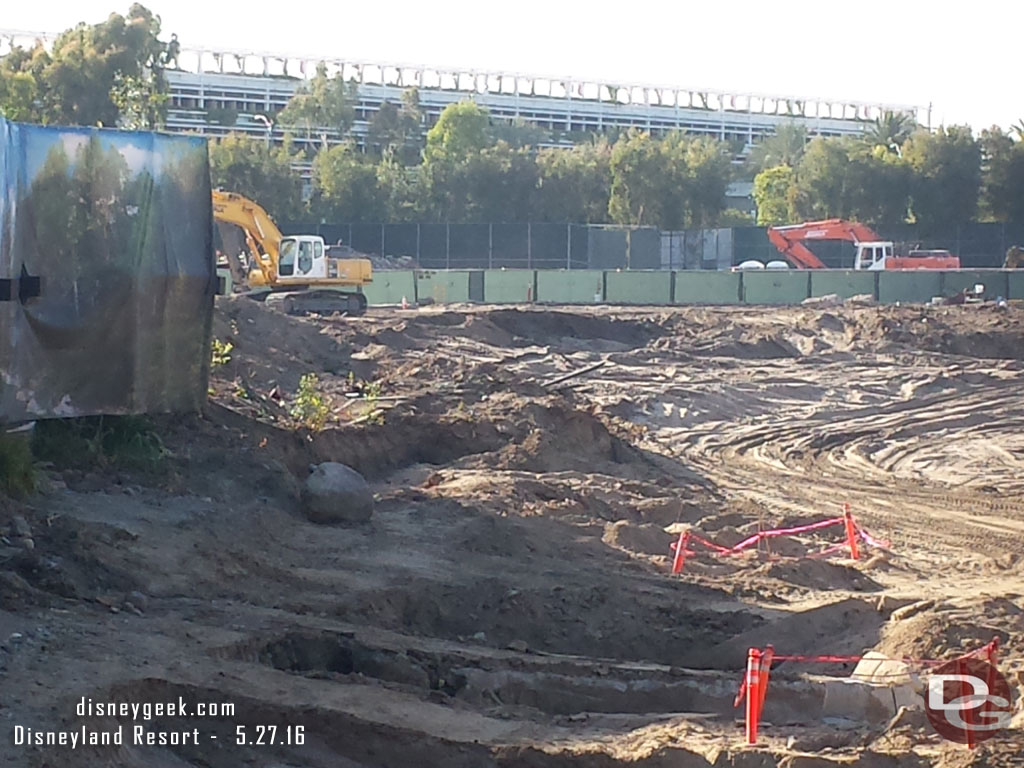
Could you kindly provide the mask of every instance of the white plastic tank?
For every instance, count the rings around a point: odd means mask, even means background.
[[[748,270],[752,269],[757,270],[761,270],[765,269],[765,264],[759,261],[755,260],[748,260],[741,263],[737,266],[737,269],[744,270]]]
[[[780,260],[775,260],[767,262],[766,268],[770,270],[786,270],[790,269],[790,265],[786,261]]]

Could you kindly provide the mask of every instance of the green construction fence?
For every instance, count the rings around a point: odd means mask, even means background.
[[[525,303],[534,301],[537,293],[536,280],[537,272],[533,270],[512,269],[510,270],[489,270],[483,272],[483,298],[488,303]]]
[[[410,302],[458,303],[463,302],[512,303],[662,305],[798,304],[808,298],[835,294],[843,298],[868,294],[882,303],[929,303],[934,297],[951,296],[964,289],[983,284],[985,298],[1024,299],[1024,270],[981,270],[941,271],[919,270],[867,272],[847,270],[710,271],[706,270],[661,271],[633,270],[504,270],[378,271],[363,290],[370,304],[399,304],[404,296]],[[225,275],[220,275],[224,291]]]
[[[402,303],[403,298],[411,304],[416,302],[416,282],[415,273],[411,271],[374,271],[372,278],[372,282],[363,286],[362,291],[370,305],[386,305],[391,304],[398,305]]]
[[[720,305],[741,303],[742,274],[738,272],[698,270],[687,270],[673,272],[673,304],[699,304]]]
[[[470,282],[471,272],[466,270],[441,271],[425,270],[416,272],[416,296],[418,302],[423,303],[430,301],[437,303],[458,303],[470,301]],[[479,300],[483,300],[482,295]]]
[[[743,302],[749,304],[799,304],[810,296],[810,270],[766,270],[764,271],[748,271],[742,273],[742,292]]]
[[[605,275],[605,302],[613,304],[642,305],[667,305],[672,303],[672,273],[667,271],[607,271]]]
[[[864,295],[876,296],[878,272],[846,270],[819,270],[810,272],[810,296],[815,297],[837,295],[842,298]]]
[[[537,270],[536,275],[536,300],[543,303],[560,304],[591,304],[605,302],[605,272],[600,270]]]

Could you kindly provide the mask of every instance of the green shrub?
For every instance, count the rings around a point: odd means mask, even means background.
[[[33,459],[30,442],[26,435],[9,433],[0,426],[0,494],[12,497],[19,497],[32,493],[35,489],[35,476],[33,466]]]
[[[293,418],[312,431],[317,432],[324,428],[330,410],[327,402],[320,390],[320,383],[318,377],[311,372],[301,377],[294,403],[290,412]]]
[[[168,452],[150,420],[140,416],[96,416],[67,419],[46,420],[37,423],[32,448],[37,458],[63,468],[110,468],[126,470],[154,471],[160,468]]]

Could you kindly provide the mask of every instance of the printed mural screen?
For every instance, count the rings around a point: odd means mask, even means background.
[[[174,411],[196,409],[206,396],[215,275],[212,240],[213,227],[207,150],[204,139],[140,132],[27,125],[0,120],[0,423],[51,417]]]

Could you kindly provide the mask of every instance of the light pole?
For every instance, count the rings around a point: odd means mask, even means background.
[[[268,149],[270,145],[272,136],[273,121],[261,114],[254,114],[251,118],[265,126],[267,132],[266,137],[266,142]]]

